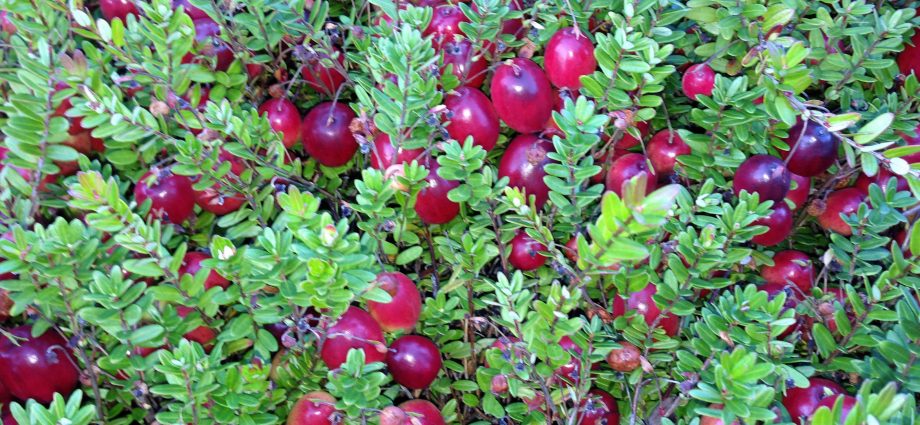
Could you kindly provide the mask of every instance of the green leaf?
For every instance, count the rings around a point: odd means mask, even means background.
[[[854,141],[860,144],[865,144],[875,139],[889,128],[893,122],[895,117],[893,113],[888,112],[880,115],[862,127],[853,137]]]

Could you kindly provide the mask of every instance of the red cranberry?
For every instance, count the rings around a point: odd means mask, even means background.
[[[337,322],[328,329],[327,337],[321,349],[320,354],[324,362],[329,369],[335,369],[345,362],[349,350],[353,348],[364,350],[366,363],[379,362],[385,360],[384,336],[380,327],[370,314],[359,308],[352,306],[341,316]]]
[[[828,131],[824,126],[809,120],[806,127],[805,121],[799,118],[796,123],[789,131],[789,137],[783,140],[790,146],[790,151],[780,151],[786,161],[789,171],[806,177],[813,177],[824,172],[835,163],[838,155],[839,139]]]
[[[247,63],[245,66],[247,74],[250,80],[253,80],[260,76],[265,69],[265,68],[262,64],[254,63]]]
[[[892,177],[896,178],[896,191],[909,191],[909,186],[907,182],[903,177],[895,175],[886,169],[880,167],[875,176],[871,177],[864,174],[860,174],[855,183],[854,186],[868,196],[870,184],[877,184],[884,192],[886,190],[888,182]]]
[[[301,133],[301,116],[296,106],[289,100],[285,98],[278,98],[266,101],[259,107],[258,112],[261,115],[266,115],[271,125],[272,129],[281,134],[283,143],[286,148],[290,148],[300,141]]]
[[[321,391],[316,391],[305,394],[297,401],[290,412],[287,419],[287,425],[333,425],[339,423],[338,412],[335,407],[336,400],[328,393]]]
[[[715,73],[708,64],[703,63],[690,66],[684,73],[682,79],[682,88],[685,96],[696,101],[698,95],[711,96],[715,85]]]
[[[8,34],[16,34],[17,30],[16,26],[12,23],[8,17],[8,12],[4,10],[0,10],[0,32],[4,32]]]
[[[220,183],[215,182],[212,186],[202,190],[195,191],[195,203],[204,210],[219,216],[225,215],[238,210],[246,201],[245,197],[240,193],[227,193]],[[241,158],[234,156],[225,150],[221,150],[218,157],[221,162],[231,162],[231,167],[230,172],[238,176],[245,170],[245,165]]]
[[[192,342],[196,342],[202,346],[206,352],[210,352],[214,345],[214,340],[216,339],[217,335],[216,331],[206,326],[199,326],[183,335],[184,339]],[[178,316],[182,318],[186,318],[191,313],[195,311],[193,308],[184,306],[177,306],[176,309]]]
[[[370,153],[370,163],[373,168],[379,170],[385,170],[390,166],[408,163],[418,158],[424,151],[422,148],[412,149],[406,149],[401,146],[398,150],[393,146],[390,136],[384,133],[380,133],[374,140],[374,147]]]
[[[579,425],[616,425],[620,423],[620,417],[616,400],[608,392],[595,388],[589,391],[580,403],[579,407],[581,419]]]
[[[0,405],[2,405],[4,409],[7,407],[12,399],[12,396],[9,391],[0,379]],[[0,422],[0,425],[2,425],[2,422]]]
[[[781,159],[767,155],[754,155],[745,160],[736,171],[732,189],[737,197],[743,189],[750,193],[758,193],[761,203],[771,199],[776,204],[781,204],[790,187],[791,175]]]
[[[379,273],[376,279],[377,285],[392,297],[392,301],[388,303],[382,303],[374,301],[368,301],[367,306],[369,313],[378,323],[384,331],[391,332],[399,330],[410,331],[414,328],[418,321],[422,308],[421,296],[414,282],[405,275],[397,272],[387,273]]]
[[[12,413],[8,412],[4,412],[0,418],[0,424],[5,425],[18,425],[18,423],[12,415]]]
[[[641,141],[632,136],[628,132],[624,132],[622,138],[617,142],[616,147],[618,149],[625,150],[639,145]],[[633,122],[633,126],[638,129],[643,139],[650,133],[650,124],[646,121]]]
[[[672,173],[676,165],[678,156],[687,155],[691,154],[691,149],[682,139],[676,131],[662,130],[657,133],[648,144],[646,148],[647,154],[654,170],[660,176]]]
[[[423,223],[430,224],[444,224],[449,222],[459,214],[460,205],[452,201],[448,197],[448,193],[455,188],[459,186],[459,182],[452,180],[446,180],[438,174],[439,165],[434,158],[430,158],[426,165],[429,170],[429,173],[426,178],[427,186],[418,193],[414,209]]]
[[[510,242],[510,251],[508,260],[513,267],[524,271],[528,271],[536,269],[544,265],[547,258],[539,254],[546,251],[546,246],[530,237],[526,232],[519,230],[515,236]]]
[[[138,15],[138,10],[133,0],[99,0],[99,7],[102,14],[107,20],[111,21],[115,19],[119,19],[126,23],[128,15]]]
[[[395,406],[389,406],[382,409],[380,412],[378,420],[378,425],[405,425],[410,423],[410,420],[407,414],[401,409]]]
[[[234,58],[233,52],[227,44],[219,39],[218,35],[221,31],[220,25],[209,18],[193,20],[196,32],[195,40],[198,46],[200,51],[204,57],[216,57],[216,65],[215,69],[218,71],[227,71]]]
[[[800,251],[792,250],[785,250],[775,254],[773,258],[774,262],[774,266],[766,266],[761,269],[761,275],[767,283],[782,285],[790,283],[795,284],[804,294],[809,294],[814,282],[815,274],[812,262],[808,255]]]
[[[799,425],[806,423],[808,418],[812,415],[817,408],[820,401],[829,395],[842,394],[846,391],[839,384],[825,379],[813,377],[809,379],[809,386],[805,388],[792,387],[786,390],[786,395],[782,398],[782,403],[788,412],[793,422]]]
[[[751,242],[763,246],[773,246],[778,244],[785,240],[791,234],[792,230],[794,217],[791,211],[783,201],[773,205],[773,212],[764,218],[754,221],[753,225],[762,225],[768,228],[767,232],[753,237]]]
[[[194,20],[203,19],[210,19],[209,15],[201,9],[194,6],[187,0],[172,0],[173,10],[177,10],[181,6],[186,14]],[[131,1],[129,0],[122,0],[125,1]]]
[[[440,411],[435,405],[428,401],[419,399],[412,399],[401,404],[398,406],[412,418],[410,423],[414,425],[445,425],[444,419]]]
[[[59,393],[66,398],[78,386],[79,372],[65,340],[62,336],[53,330],[49,330],[37,337],[32,337],[32,326],[22,325],[9,331],[14,337],[22,338],[15,343],[6,337],[0,338],[0,381],[14,398],[21,400],[34,399],[40,403],[47,404],[52,401],[54,393]]]
[[[905,75],[909,75],[913,73],[920,76],[920,31],[916,31],[910,40],[910,44],[905,46],[904,50],[897,56],[897,61],[900,72]]]
[[[549,79],[555,87],[577,90],[581,88],[580,76],[589,75],[597,69],[597,62],[594,55],[594,46],[587,36],[576,29],[570,27],[558,30],[551,38],[545,47],[544,68]]]
[[[154,169],[144,174],[135,186],[134,190],[135,200],[140,205],[149,198],[152,202],[150,214],[155,217],[165,219],[175,224],[181,224],[193,215],[194,209],[194,193],[191,180],[185,176],[174,174],[167,170]]]
[[[641,353],[638,347],[627,341],[620,341],[619,344],[623,347],[619,349],[614,349],[609,352],[606,358],[607,364],[615,371],[627,373],[632,371],[641,366]]]
[[[490,152],[496,145],[500,131],[499,119],[492,104],[486,96],[478,89],[467,87],[459,87],[445,98],[444,104],[451,113],[450,122],[446,127],[450,137],[463,144],[468,136],[472,136],[473,143]]]
[[[559,344],[561,348],[570,354],[570,361],[554,370],[554,375],[560,379],[566,384],[571,384],[576,383],[580,380],[581,366],[581,362],[579,357],[582,353],[582,349],[568,336],[563,336],[560,340]]]
[[[656,284],[650,283],[640,291],[631,293],[626,300],[619,296],[613,296],[613,315],[616,317],[624,316],[628,311],[633,311],[643,316],[646,323],[650,326],[659,318],[657,325],[664,330],[666,334],[672,337],[676,335],[679,330],[680,318],[670,314],[663,316],[661,311],[652,298],[657,292]]]
[[[329,55],[322,53],[317,53],[318,57],[312,59],[305,63],[301,72],[303,78],[307,84],[317,92],[323,93],[331,96],[335,94],[344,83],[346,78],[338,68],[329,68],[324,65],[320,59],[329,58]],[[341,67],[345,67],[344,54],[339,48],[334,48],[336,59]]]
[[[464,35],[459,26],[460,23],[469,21],[459,7],[450,5],[443,5],[434,8],[433,15],[428,27],[422,33],[423,36],[432,36],[435,47],[438,48],[444,43],[456,40],[456,36]]]
[[[444,43],[442,47],[443,57],[443,66],[452,65],[452,73],[466,86],[476,88],[481,87],[486,77],[486,71],[488,64],[484,56],[475,54],[472,44],[469,40],[463,39],[461,40]]]
[[[818,305],[818,312],[822,317],[828,328],[831,332],[836,333],[838,328],[835,316],[836,309],[832,302],[824,303]],[[842,288],[828,288],[826,294],[833,295],[837,302],[845,309],[847,308],[848,297],[845,290]],[[851,321],[855,319],[854,314],[847,314]]]
[[[833,410],[838,399],[842,398],[841,413],[840,419],[838,423],[842,425],[844,424],[849,414],[855,406],[858,400],[855,397],[843,394],[835,395],[825,397],[818,402],[815,409],[822,407],[827,407],[828,409]]]
[[[852,228],[841,217],[841,215],[848,216],[853,214],[857,211],[860,204],[864,201],[865,197],[859,189],[855,188],[845,188],[833,192],[827,197],[825,210],[818,218],[818,222],[824,229],[838,233],[844,236],[850,236],[852,233]]]
[[[796,209],[803,207],[807,201],[811,187],[811,178],[802,176],[790,172],[791,181],[796,182],[796,188],[788,191],[786,195],[786,198],[794,203]]]
[[[354,112],[344,103],[338,102],[324,102],[311,109],[303,119],[302,128],[302,142],[307,152],[321,164],[330,167],[336,167],[344,165],[349,162],[359,147],[349,127],[355,116]]]
[[[416,335],[404,335],[391,343],[386,361],[387,368],[396,382],[410,389],[417,390],[428,388],[436,378],[442,366],[441,354],[437,346],[428,338]]]
[[[607,190],[612,191],[618,195],[623,197],[623,187],[625,183],[643,173],[647,176],[646,189],[646,195],[655,190],[657,186],[656,177],[649,169],[646,156],[638,153],[628,153],[616,159],[611,165],[605,180]]]
[[[540,67],[530,59],[522,58],[517,58],[509,60],[497,67],[491,83],[491,92],[492,100],[499,117],[512,129],[521,133],[533,133],[543,129],[552,112],[554,100],[550,83]]]
[[[499,166],[498,177],[509,177],[508,185],[523,190],[527,196],[533,195],[535,199],[535,204],[538,209],[542,207],[548,199],[549,189],[544,180],[546,165],[555,162],[549,158],[547,154],[555,151],[552,143],[535,135],[529,134],[523,134],[514,138],[503,153]]]
[[[209,255],[202,252],[189,252],[184,256],[183,261],[178,270],[180,275],[189,274],[195,276],[203,267],[202,262],[213,258]],[[225,289],[230,285],[229,281],[214,270],[210,270],[205,280],[204,285],[206,290],[218,286]]]
[[[920,145],[920,124],[914,131],[915,136],[910,136],[905,133],[899,133],[902,138],[906,143],[907,146],[913,146]],[[913,164],[914,163],[920,162],[920,152],[918,152],[900,157],[909,163]]]

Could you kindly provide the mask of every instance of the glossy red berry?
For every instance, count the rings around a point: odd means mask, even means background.
[[[645,174],[647,178],[646,183],[646,194],[650,193],[656,189],[657,185],[657,176],[653,174],[649,168],[646,156],[638,153],[626,153],[613,161],[607,174],[605,182],[607,190],[615,193],[620,196],[623,196],[623,188],[624,184],[641,174]]]
[[[423,223],[430,224],[444,224],[449,222],[459,214],[460,205],[452,201],[448,197],[448,193],[455,188],[459,186],[459,182],[452,180],[446,180],[438,174],[439,165],[435,159],[431,158],[425,164],[429,171],[426,178],[427,186],[418,193],[414,209]]]
[[[227,190],[219,183],[215,182],[212,186],[202,190],[194,191],[195,203],[204,210],[219,216],[225,215],[238,210],[246,201],[245,197],[240,193]],[[245,165],[242,159],[231,154],[225,150],[221,150],[218,157],[221,162],[231,162],[231,167],[230,172],[238,176],[245,170]]]
[[[883,192],[887,190],[888,183],[893,176],[896,180],[896,191],[909,191],[909,186],[907,182],[903,177],[892,174],[891,172],[881,166],[875,176],[870,177],[864,174],[860,174],[853,186],[859,189],[868,197],[870,184],[877,184]]]
[[[522,58],[515,58],[507,61],[496,68],[491,85],[491,92],[492,100],[498,115],[510,128],[521,133],[534,133],[543,129],[552,112],[554,102],[552,89],[549,81],[541,68],[530,59]]]
[[[410,418],[403,410],[395,406],[389,406],[381,409],[378,419],[378,425],[404,425],[409,424]]]
[[[676,131],[662,130],[655,134],[646,147],[646,151],[649,159],[656,174],[660,176],[666,175],[673,172],[679,156],[691,154],[691,148],[682,139]]]
[[[620,423],[620,417],[616,400],[608,392],[595,388],[589,391],[580,403],[579,407],[581,418],[579,425],[616,425]]]
[[[916,31],[910,39],[910,43],[906,45],[903,51],[897,56],[897,61],[900,72],[905,75],[909,75],[913,73],[920,76],[920,31]]]
[[[658,292],[655,284],[649,283],[646,287],[639,291],[631,293],[626,300],[616,294],[613,298],[613,315],[616,317],[624,316],[628,311],[635,311],[637,314],[642,315],[646,323],[650,326],[657,321],[657,326],[664,330],[666,334],[672,337],[678,334],[680,321],[679,317],[670,314],[663,316],[661,311],[653,299],[653,296]]]
[[[195,328],[183,335],[183,338],[189,341],[198,343],[203,347],[206,352],[210,352],[214,345],[214,342],[217,337],[217,332],[213,329],[203,325]],[[182,318],[186,318],[190,314],[196,310],[192,308],[184,306],[176,306],[177,315]]]
[[[301,71],[301,75],[309,87],[318,92],[331,97],[337,93],[346,80],[345,76],[340,69],[344,69],[345,61],[343,52],[335,47],[335,59],[327,54],[318,52],[306,62]],[[328,67],[323,64],[324,59],[334,60],[338,62],[338,67]]]
[[[349,350],[355,348],[364,351],[366,363],[381,362],[386,358],[385,340],[382,330],[370,314],[359,308],[351,306],[327,332],[327,336],[320,351],[321,358],[329,369],[335,369],[345,362]]]
[[[790,151],[780,151],[787,164],[788,171],[802,176],[811,177],[821,174],[836,162],[838,154],[839,139],[828,131],[824,126],[813,121],[804,121],[800,118],[789,131],[789,137],[783,140],[790,146]]]
[[[195,40],[198,46],[201,57],[216,57],[216,62],[215,69],[218,71],[226,71],[234,60],[234,55],[228,44],[218,37],[221,32],[221,26],[209,18],[193,20],[196,32]]]
[[[548,201],[549,189],[544,180],[546,174],[545,169],[546,165],[556,162],[549,158],[548,154],[554,151],[553,144],[547,140],[531,134],[524,134],[515,137],[507,147],[500,160],[498,172],[499,177],[509,177],[508,185],[523,191],[528,197],[532,194],[535,198],[535,205],[539,209]]]
[[[791,174],[780,159],[769,155],[754,155],[745,160],[739,167],[734,175],[733,190],[736,196],[740,195],[741,191],[745,190],[749,193],[758,193],[760,202],[771,200],[777,204],[782,202],[790,188]]]
[[[840,425],[844,424],[849,414],[855,406],[857,402],[856,398],[852,396],[842,394],[840,395],[834,395],[825,397],[818,402],[816,408],[825,407],[833,411],[838,399],[843,399],[841,406],[841,413],[839,423]]]
[[[386,361],[387,367],[395,382],[410,389],[417,390],[428,388],[437,377],[442,367],[441,353],[436,345],[428,338],[416,335],[404,335],[391,343]]]
[[[12,329],[8,332],[19,339],[15,343],[6,337],[0,337],[0,381],[14,398],[21,400],[33,399],[43,404],[51,403],[54,393],[59,393],[67,398],[73,390],[77,388],[79,379],[79,372],[66,340],[54,330],[49,330],[37,337],[32,336],[32,326],[24,325]]]
[[[458,87],[444,99],[444,104],[450,113],[450,123],[446,127],[450,137],[462,144],[471,136],[474,144],[480,146],[487,151],[491,151],[497,143],[500,131],[500,125],[498,116],[492,104],[486,96],[478,89],[467,87]]]
[[[545,264],[547,258],[539,253],[546,251],[546,246],[530,237],[526,232],[519,230],[510,243],[510,251],[508,259],[509,263],[514,267],[523,271],[530,271],[538,268]]]
[[[336,400],[328,393],[321,391],[314,391],[303,396],[295,403],[288,416],[286,425],[333,425],[339,423],[338,413],[335,407]]]
[[[102,14],[107,20],[111,21],[115,19],[119,19],[126,23],[128,15],[138,15],[138,10],[133,0],[99,0],[99,7]]]
[[[174,174],[167,170],[152,169],[141,177],[134,189],[135,199],[138,205],[143,204],[148,198],[152,202],[150,212],[151,216],[167,220],[175,224],[181,224],[191,217],[194,211],[194,193],[191,180],[185,176]]]
[[[768,227],[767,232],[753,237],[751,242],[763,246],[774,246],[785,240],[792,232],[794,218],[792,212],[784,202],[773,204],[773,212],[761,219],[754,221],[752,225],[759,225]]]
[[[485,80],[488,63],[485,57],[480,54],[475,54],[472,44],[469,40],[463,39],[461,40],[444,43],[441,50],[443,55],[443,68],[452,65],[452,74],[458,77],[462,84],[469,87],[480,88]]]
[[[641,366],[641,351],[634,345],[626,341],[620,341],[619,343],[622,348],[610,350],[606,358],[607,364],[615,371],[627,373],[632,371]]]
[[[300,141],[301,135],[301,116],[296,106],[289,100],[285,98],[278,98],[268,100],[261,105],[258,110],[259,115],[267,117],[273,130],[281,134],[283,144],[287,148],[291,148]]]
[[[189,252],[184,256],[183,261],[178,270],[179,275],[189,274],[195,276],[203,267],[202,262],[213,258],[209,255],[202,252]],[[210,270],[205,280],[204,285],[206,290],[215,287],[220,287],[225,289],[230,285],[229,281],[214,270]]]
[[[308,112],[302,123],[302,141],[305,149],[317,162],[328,167],[339,167],[349,162],[358,149],[358,145],[349,127],[355,116],[354,112],[344,103],[338,102],[325,102],[317,105]]]
[[[374,169],[381,170],[385,170],[391,166],[404,164],[416,159],[425,151],[420,148],[412,149],[398,148],[394,147],[389,136],[385,133],[381,133],[374,139],[374,146],[370,153],[370,164]]]
[[[825,210],[818,217],[818,221],[822,228],[838,233],[844,236],[848,236],[852,234],[852,228],[843,219],[841,215],[848,216],[853,214],[857,211],[859,206],[865,199],[864,194],[857,188],[845,188],[833,192],[827,197]]]
[[[400,404],[399,407],[410,416],[411,425],[445,425],[445,421],[439,409],[433,404],[427,400],[413,399]]]
[[[577,90],[581,88],[580,77],[594,72],[598,66],[594,53],[594,46],[585,34],[574,28],[570,27],[558,30],[550,39],[545,48],[544,67],[548,78],[555,87]]]
[[[18,423],[15,419],[10,412],[4,412],[0,418],[0,424],[5,425],[18,425]]]
[[[4,409],[7,407],[12,399],[12,396],[9,391],[0,379],[0,405],[2,405]]]
[[[189,15],[193,20],[202,19],[210,19],[210,16],[201,9],[194,6],[187,0],[172,0],[173,9],[177,10],[181,6],[187,15]],[[124,0],[127,1],[132,1],[130,0]]]
[[[580,380],[581,368],[581,364],[580,357],[583,350],[567,335],[561,338],[558,345],[571,356],[568,362],[558,367],[554,371],[554,375],[565,384],[575,384]]]
[[[417,323],[422,309],[421,296],[414,282],[405,275],[398,272],[385,272],[377,275],[376,281],[378,286],[389,294],[392,298],[391,302],[387,303],[368,301],[367,306],[369,314],[374,318],[384,331],[391,332],[399,330],[408,331],[412,330]]]
[[[617,142],[616,147],[618,149],[625,150],[639,145],[641,141],[632,136],[628,131],[624,131],[621,139]],[[646,121],[633,122],[633,126],[638,129],[643,139],[647,137],[650,132],[650,124]]]
[[[708,64],[703,63],[690,66],[684,73],[682,79],[682,88],[685,96],[696,101],[698,95],[711,96],[715,85],[715,73]]]
[[[786,199],[792,201],[795,205],[795,210],[804,206],[810,194],[811,184],[811,178],[802,176],[790,172],[791,181],[796,183],[795,189],[790,188],[786,195]]]
[[[799,425],[805,423],[811,416],[817,408],[821,400],[830,395],[842,394],[846,391],[839,384],[825,379],[813,377],[809,379],[809,386],[805,388],[797,388],[799,387],[788,388],[781,402],[788,412],[793,422]]]
[[[434,8],[433,15],[428,27],[422,33],[423,36],[432,36],[432,40],[436,48],[440,48],[444,43],[454,41],[463,34],[458,24],[469,21],[459,7],[451,5],[443,5]]]
[[[773,258],[774,266],[764,266],[761,270],[761,275],[767,283],[782,285],[791,284],[795,284],[804,294],[810,294],[815,278],[815,271],[811,260],[808,255],[800,251],[792,250],[787,250],[776,253]]]

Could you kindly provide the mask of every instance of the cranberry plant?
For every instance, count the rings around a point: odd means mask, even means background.
[[[915,424],[920,416],[920,261],[920,112],[920,20],[913,2],[822,1],[504,0],[233,1],[191,0],[0,1],[0,423],[325,424],[435,425],[461,424]]]

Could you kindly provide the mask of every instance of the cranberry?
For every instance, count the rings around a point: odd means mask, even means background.
[[[460,23],[469,21],[459,7],[450,5],[444,5],[434,8],[433,15],[428,27],[422,33],[423,36],[432,36],[434,45],[437,49],[444,43],[457,40],[457,36],[462,36],[463,34],[459,26]]]
[[[619,296],[614,296],[613,305],[613,313],[614,317],[624,316],[629,311],[633,311],[643,316],[646,323],[650,326],[658,319],[657,326],[663,329],[666,334],[673,337],[679,332],[680,318],[669,314],[661,317],[662,312],[653,299],[653,296],[658,292],[655,284],[649,283],[646,287],[639,291],[631,293],[626,300]]]
[[[302,142],[307,152],[321,164],[330,167],[336,167],[344,165],[349,162],[358,149],[358,145],[349,127],[355,116],[354,112],[344,103],[334,102],[323,102],[311,109],[304,118],[302,125]]]
[[[436,345],[428,338],[416,335],[405,335],[392,342],[386,360],[387,367],[396,382],[410,389],[417,390],[428,388],[436,378],[442,367],[441,354]]]
[[[408,331],[414,328],[418,321],[422,308],[421,296],[414,282],[404,274],[396,272],[385,272],[377,275],[376,281],[378,286],[385,291],[392,297],[392,301],[388,303],[382,303],[374,301],[368,301],[367,305],[368,311],[384,331],[391,332],[399,330]]]
[[[700,421],[700,425],[724,425],[724,421],[719,417],[701,416]],[[717,410],[722,410],[725,406],[721,404],[710,404],[709,408]],[[739,425],[739,420],[733,420],[730,425]]]
[[[4,412],[0,418],[0,424],[5,425],[18,425],[18,423],[13,416],[11,412]]]
[[[739,195],[743,189],[750,193],[758,193],[761,203],[771,199],[776,204],[781,204],[791,185],[791,174],[780,159],[769,155],[754,155],[745,160],[736,171],[733,186],[734,194]]]
[[[99,7],[102,14],[107,20],[111,21],[115,19],[119,19],[126,23],[128,15],[138,15],[138,10],[133,0],[99,0]]]
[[[8,16],[8,12],[4,10],[0,10],[0,32],[4,32],[8,34],[16,34],[17,30],[16,26],[11,22]]]
[[[210,352],[214,345],[214,341],[218,334],[212,329],[206,326],[200,326],[182,335],[185,339],[192,342],[196,342],[202,346],[206,352]],[[176,308],[178,316],[184,319],[191,313],[195,311],[193,308],[184,306],[177,306]]]
[[[610,167],[605,180],[607,190],[612,191],[618,195],[623,197],[623,187],[625,183],[643,173],[647,176],[646,187],[646,194],[649,194],[657,188],[656,177],[649,169],[646,156],[638,153],[627,153],[614,160]]]
[[[380,327],[370,314],[359,308],[351,306],[327,332],[327,337],[320,351],[321,358],[329,369],[335,369],[345,362],[349,350],[353,348],[364,350],[366,363],[379,362],[385,360],[384,336]]]
[[[616,147],[618,149],[624,150],[640,145],[641,140],[634,137],[627,132],[624,131],[621,139],[617,142]],[[650,133],[650,124],[646,121],[633,122],[633,126],[639,130],[640,134],[643,139]]]
[[[791,283],[797,286],[803,293],[807,294],[811,291],[815,278],[815,274],[812,262],[808,255],[800,251],[792,250],[785,250],[775,254],[773,258],[774,262],[774,266],[764,266],[761,270],[761,275],[767,283],[781,285],[785,285]]]
[[[196,32],[195,40],[199,48],[200,53],[205,57],[216,57],[216,65],[215,69],[218,71],[227,71],[234,58],[234,54],[227,43],[220,40],[218,36],[221,31],[220,25],[209,18],[193,20]]]
[[[707,63],[691,65],[684,73],[682,79],[682,89],[685,95],[691,99],[696,100],[698,95],[711,96],[715,85],[715,73]]]
[[[32,327],[24,324],[9,331],[14,336],[21,339],[14,342],[5,337],[0,337],[0,381],[14,398],[21,400],[34,399],[40,403],[47,404],[52,401],[54,393],[59,393],[66,398],[78,386],[79,371],[67,345],[67,341],[55,331],[49,330],[37,337],[32,336]]]
[[[515,137],[507,147],[500,160],[498,173],[499,177],[509,177],[509,186],[523,190],[527,196],[533,195],[535,199],[535,204],[538,209],[542,207],[548,199],[549,189],[544,181],[546,165],[555,162],[549,158],[547,154],[554,151],[553,144],[549,141],[532,134],[524,134]]]
[[[691,149],[682,139],[676,131],[662,130],[655,134],[646,147],[648,157],[656,174],[662,176],[673,172],[679,156],[691,154]]]
[[[287,421],[287,425],[333,425],[339,423],[338,417],[338,412],[335,407],[336,400],[328,393],[321,391],[314,391],[304,395],[295,403],[288,416]]]
[[[877,185],[884,191],[886,190],[888,182],[892,177],[896,178],[896,191],[909,191],[909,186],[907,182],[903,177],[895,175],[886,169],[880,167],[876,175],[872,177],[862,174],[858,177],[853,187],[860,189],[867,197],[869,192],[869,188],[872,183]]]
[[[211,187],[201,190],[196,190],[194,193],[196,204],[204,210],[220,216],[225,215],[238,210],[246,201],[245,197],[240,193],[233,193],[227,194],[220,183],[215,182]],[[238,176],[246,169],[242,159],[231,154],[225,150],[221,150],[218,157],[221,162],[231,162],[231,167],[230,172]]]
[[[858,400],[855,397],[843,394],[835,395],[825,397],[818,402],[815,409],[822,407],[827,407],[828,409],[833,410],[838,399],[842,398],[841,413],[840,419],[838,423],[842,425],[844,424],[849,414],[855,406]]]
[[[521,133],[532,133],[542,130],[552,113],[554,100],[550,83],[540,67],[530,59],[522,58],[515,58],[507,61],[496,68],[491,85],[492,100],[499,117],[512,129]]]
[[[155,168],[143,175],[134,188],[135,201],[140,205],[149,198],[152,202],[150,214],[155,217],[165,219],[175,224],[180,224],[187,220],[194,213],[194,193],[191,180],[187,177],[175,174],[168,170],[160,170]]]
[[[907,146],[913,146],[920,145],[920,125],[918,125],[914,131],[915,136],[910,136],[905,133],[899,133],[902,138],[906,143]],[[920,152],[916,152],[902,157],[901,158],[911,164],[915,163],[920,162]]]
[[[442,48],[443,58],[443,66],[452,65],[452,73],[466,86],[476,88],[481,87],[486,77],[488,64],[484,56],[475,54],[472,44],[469,40],[463,39],[461,40],[444,43]]]
[[[385,170],[391,166],[404,164],[416,159],[425,151],[421,148],[411,149],[406,149],[402,147],[398,149],[393,146],[389,135],[382,133],[377,136],[374,141],[374,147],[370,153],[370,163],[373,168],[379,170]]]
[[[405,425],[410,423],[408,415],[401,409],[395,406],[389,406],[382,409],[380,412],[378,420],[378,425]]]
[[[254,63],[247,63],[245,66],[247,74],[250,80],[253,80],[260,76],[265,69],[265,68],[262,64]]]
[[[554,374],[557,378],[561,379],[563,383],[568,384],[576,383],[580,380],[581,366],[581,362],[579,357],[582,353],[582,349],[568,336],[563,336],[559,342],[560,347],[570,355],[569,361],[565,364],[556,368]]]
[[[445,425],[444,419],[440,411],[435,405],[428,401],[419,399],[413,399],[400,404],[399,407],[405,412],[410,415],[411,419],[410,423],[414,425]]]
[[[844,236],[850,236],[852,233],[852,228],[841,217],[841,215],[849,216],[855,213],[865,198],[864,194],[857,188],[850,187],[838,190],[833,192],[827,197],[825,210],[818,218],[818,222],[824,229],[838,233]]]
[[[557,87],[577,90],[581,88],[580,76],[593,74],[597,67],[597,62],[594,55],[594,46],[587,36],[575,28],[570,27],[558,30],[550,39],[545,48],[544,67],[549,80]]]
[[[545,264],[547,258],[539,254],[546,251],[546,246],[530,237],[526,232],[519,230],[510,242],[510,251],[508,260],[513,267],[525,271],[535,270]]]
[[[785,395],[781,402],[788,412],[793,422],[799,425],[806,423],[808,418],[812,415],[817,408],[820,401],[828,395],[841,394],[845,392],[841,386],[834,382],[825,379],[813,377],[809,379],[809,386],[805,388],[801,388],[795,387],[787,389]]]
[[[181,6],[186,14],[194,20],[203,19],[210,19],[209,15],[201,9],[194,6],[187,0],[172,0],[173,10],[177,10]],[[122,0],[125,1],[131,1],[129,0]]]
[[[452,201],[448,197],[448,193],[455,188],[459,186],[459,182],[452,180],[446,180],[438,174],[439,165],[434,158],[430,158],[425,165],[430,170],[426,178],[427,186],[418,193],[414,209],[423,223],[430,224],[444,224],[449,222],[459,214],[460,205]]]
[[[180,276],[185,274],[196,275],[203,267],[202,262],[213,258],[209,255],[202,252],[189,252],[184,256],[183,261],[178,270]],[[218,286],[225,289],[230,285],[229,281],[214,270],[210,270],[205,280],[204,285],[206,290]]]
[[[7,407],[12,399],[12,396],[9,391],[0,379],[0,404],[3,408]],[[0,425],[2,425],[2,422],[0,422]]]
[[[300,141],[301,135],[301,116],[296,106],[289,100],[285,98],[269,99],[261,105],[258,110],[258,114],[267,116],[273,130],[277,132],[281,133],[283,143],[286,148],[290,148]]]
[[[791,234],[792,230],[794,217],[791,211],[785,203],[781,202],[773,205],[773,212],[764,218],[754,221],[753,225],[762,225],[768,228],[767,232],[753,237],[751,242],[763,246],[773,246],[778,244],[786,239]]]
[[[823,173],[836,162],[838,154],[839,139],[820,124],[812,121],[805,122],[800,117],[796,123],[789,131],[789,137],[783,140],[790,146],[790,151],[780,151],[786,161],[789,171],[806,177],[812,177]]]
[[[836,308],[832,302],[818,304],[818,313],[823,317],[829,331],[836,333],[838,328],[835,316]],[[848,298],[845,290],[842,288],[828,288],[826,294],[833,295],[834,298],[845,310],[847,306]],[[855,318],[853,314],[847,314],[851,322]]]
[[[791,181],[796,182],[796,188],[789,190],[786,195],[786,198],[794,203],[796,209],[803,207],[808,199],[811,187],[811,178],[802,176],[790,172]]]
[[[606,358],[607,363],[613,370],[624,373],[633,371],[641,365],[641,354],[639,349],[634,345],[626,341],[622,341],[618,343],[623,347],[619,349],[614,349],[609,352]]]
[[[474,144],[480,146],[487,151],[491,151],[497,143],[500,131],[499,119],[492,104],[486,96],[478,89],[467,87],[459,87],[445,98],[444,104],[451,114],[450,123],[446,127],[450,137],[462,144],[466,141],[467,137],[471,135]]]
[[[916,74],[920,77],[920,31],[915,31],[910,40],[910,44],[905,46],[904,50],[897,56],[897,61],[900,72],[905,75]]]
[[[309,60],[303,66],[301,73],[304,80],[313,90],[326,94],[330,96],[334,95],[344,83],[346,78],[338,68],[329,68],[324,65],[321,59],[332,58],[327,54],[318,52],[316,57]],[[334,48],[336,59],[341,67],[345,67],[344,54],[339,48]]]
[[[587,393],[585,398],[581,400],[579,407],[581,419],[578,425],[615,425],[620,423],[620,417],[616,400],[608,392],[595,388]]]

